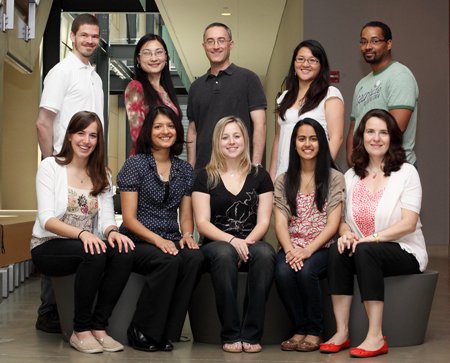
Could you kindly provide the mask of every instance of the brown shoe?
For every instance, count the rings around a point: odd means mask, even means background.
[[[304,338],[300,339],[297,339],[291,338],[287,340],[282,342],[280,346],[282,351],[295,351],[297,350],[297,346],[302,342]]]
[[[308,340],[306,338],[299,344],[298,345],[296,350],[302,352],[310,352],[318,350],[320,347],[321,339],[320,339],[316,342],[312,342]]]

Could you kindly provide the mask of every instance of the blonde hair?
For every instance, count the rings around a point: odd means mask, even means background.
[[[239,117],[233,116],[226,116],[219,120],[214,128],[212,140],[212,152],[210,161],[206,166],[206,170],[208,178],[207,184],[210,189],[216,187],[220,179],[220,172],[226,171],[225,157],[220,149],[220,141],[223,135],[226,126],[231,123],[236,123],[240,129],[244,139],[244,150],[239,161],[239,169],[245,172],[245,174],[249,174],[251,170],[250,150],[248,133],[245,125]]]

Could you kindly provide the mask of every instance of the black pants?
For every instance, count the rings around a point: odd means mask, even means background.
[[[221,338],[224,343],[232,343],[238,341],[242,341],[250,343],[259,343],[262,338],[265,314],[265,304],[272,286],[275,263],[275,253],[273,247],[266,242],[260,241],[248,246],[249,250],[249,258],[247,262],[242,264],[241,269],[248,272],[246,293],[242,321],[239,315],[239,309],[237,305],[237,285],[239,268],[238,267],[239,256],[236,250],[230,243],[221,241],[209,242],[201,248],[207,261],[207,268],[211,275],[214,288],[219,319],[222,325]]]
[[[177,341],[180,337],[193,290],[203,268],[203,255],[201,251],[187,248],[179,249],[179,253],[174,256],[163,252],[155,246],[145,242],[137,242],[134,255],[133,271],[145,276],[146,281],[138,301],[132,323],[148,337],[158,342],[165,338]],[[174,243],[179,247],[178,242]]]
[[[91,255],[85,252],[82,242],[79,240],[56,238],[32,249],[31,253],[34,264],[44,274],[50,276],[64,276],[76,273],[74,291],[74,304],[75,308],[74,315],[74,330],[78,332],[90,330],[104,330],[107,325],[108,320],[128,280],[131,271],[133,259],[133,253],[118,252],[117,248],[108,247],[105,253]],[[98,299],[93,310],[93,305],[96,295]]]
[[[350,257],[347,249],[343,254],[339,254],[336,242],[330,247],[329,256],[329,261],[328,276],[330,291],[331,295],[353,295],[353,288],[354,274],[356,273],[362,301],[384,301],[384,277],[391,276],[420,273],[419,264],[415,257],[401,248],[399,244],[394,242],[384,242],[382,243],[370,242],[358,244],[354,255]]]

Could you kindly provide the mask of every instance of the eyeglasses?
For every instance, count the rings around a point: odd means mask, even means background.
[[[139,54],[141,57],[146,58],[150,58],[154,56],[154,57],[159,58],[164,58],[164,57],[166,53],[163,49],[156,49],[154,52],[148,49],[143,49]]]
[[[212,47],[217,43],[218,46],[222,46],[231,41],[232,40],[229,40],[224,38],[212,39],[210,38],[206,40],[205,39],[204,44],[208,47]]]
[[[296,57],[295,60],[296,63],[304,64],[303,63],[307,62],[309,65],[314,66],[320,63],[320,61],[318,59],[314,58],[308,58],[310,59],[303,57]]]
[[[386,40],[384,39],[375,38],[371,38],[369,41],[366,39],[361,39],[359,43],[361,47],[367,46],[368,42],[369,43],[376,46],[380,44],[382,42],[386,42]]]

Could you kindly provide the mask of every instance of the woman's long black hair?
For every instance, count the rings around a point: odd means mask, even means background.
[[[162,44],[167,56],[166,64],[161,73],[160,83],[168,95],[171,101],[177,108],[179,116],[181,120],[181,110],[177,98],[170,74],[169,63],[170,58],[168,52],[167,47],[163,39],[159,35],[148,33],[141,38],[136,45],[134,55],[134,63],[135,79],[141,83],[143,87],[146,103],[151,107],[155,105],[160,105],[164,104],[158,93],[149,82],[147,73],[143,71],[138,62],[139,54],[142,48],[147,42],[155,40]]]
[[[297,205],[296,201],[298,192],[301,184],[301,169],[302,171],[301,159],[296,149],[296,142],[298,129],[304,125],[309,125],[314,129],[318,140],[319,148],[316,159],[314,176],[315,184],[315,202],[318,210],[321,212],[328,196],[330,172],[331,168],[337,169],[330,153],[328,142],[324,129],[316,120],[310,118],[306,118],[298,121],[293,130],[290,142],[289,161],[288,167],[285,178],[285,192],[287,201],[292,215],[297,216]]]
[[[319,59],[320,69],[318,75],[313,81],[305,95],[305,101],[299,112],[299,116],[316,108],[326,96],[329,88],[329,62],[325,50],[319,42],[315,40],[306,40],[298,44],[293,53],[286,82],[286,86],[288,91],[283,99],[277,109],[278,114],[283,121],[284,119],[286,111],[294,104],[297,98],[299,90],[299,84],[295,70],[295,59],[299,50],[304,47],[308,48],[315,58]]]

